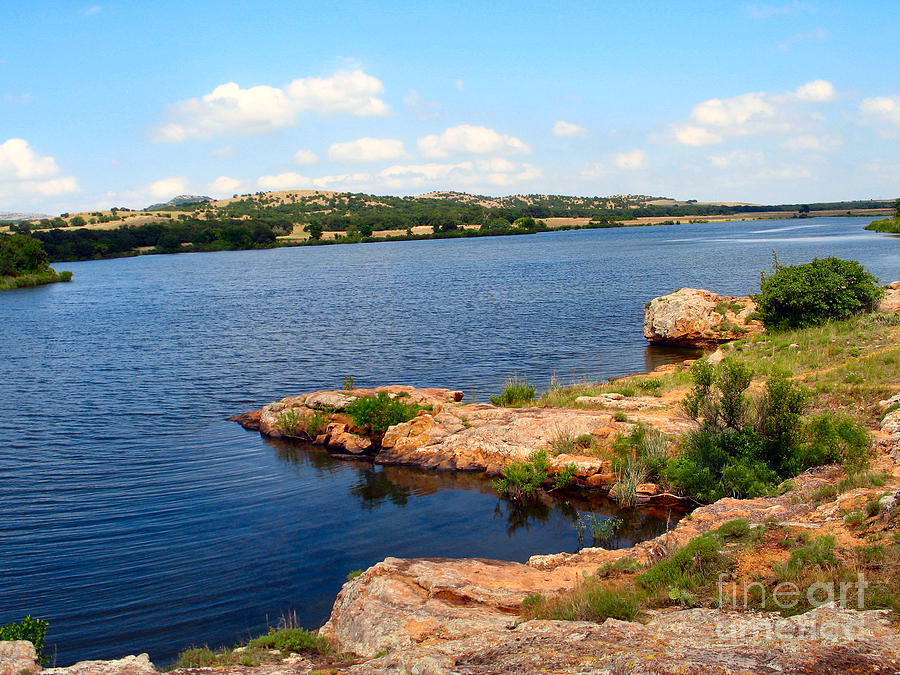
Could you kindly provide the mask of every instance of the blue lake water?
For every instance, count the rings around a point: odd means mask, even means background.
[[[786,265],[831,255],[858,260],[885,281],[900,279],[900,239],[862,230],[869,218],[821,218],[563,232],[526,236],[159,256],[55,265],[74,272],[74,282],[0,294],[0,402],[0,624],[32,614],[51,621],[47,642],[59,664],[145,651],[162,664],[188,645],[225,645],[261,632],[291,610],[310,628],[322,623],[348,571],[368,566],[387,556],[487,556],[512,560],[577,548],[572,510],[612,513],[603,502],[559,501],[524,514],[495,499],[489,483],[476,476],[441,474],[336,461],[320,450],[270,443],[223,418],[298,392],[339,387],[347,374],[360,386],[394,383],[458,388],[483,401],[511,374],[524,375],[541,389],[554,373],[563,381],[612,377],[684,358],[684,352],[648,347],[641,335],[644,302],[686,285],[739,296],[756,290],[760,270],[770,267],[773,248]],[[633,513],[619,545],[646,538],[665,528],[665,513]]]

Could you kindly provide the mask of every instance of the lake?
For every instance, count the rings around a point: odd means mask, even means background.
[[[267,441],[224,419],[291,394],[340,386],[347,375],[360,387],[393,383],[456,388],[481,401],[499,391],[506,376],[525,376],[540,389],[555,375],[562,381],[608,378],[683,359],[683,351],[648,347],[641,334],[644,302],[685,285],[740,296],[756,290],[760,271],[771,266],[773,249],[784,265],[832,255],[860,261],[885,282],[900,278],[900,240],[861,229],[871,218],[806,219],[557,232],[528,236],[422,241],[145,257],[54,265],[74,272],[74,282],[0,294],[0,401],[0,623],[19,620],[28,613],[50,620],[47,643],[59,664],[147,651],[156,663],[166,663],[187,646],[231,644],[259,633],[291,610],[310,628],[323,622],[346,575],[387,557],[472,556],[524,561],[532,554],[577,549],[572,520],[577,512],[614,513],[603,501],[555,500],[522,513],[496,498],[489,483],[479,476],[444,474],[332,460],[323,450]],[[667,513],[633,512],[617,546],[645,539],[665,529]]]

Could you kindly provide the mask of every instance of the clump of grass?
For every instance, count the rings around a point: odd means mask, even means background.
[[[840,480],[836,488],[839,493],[843,493],[857,488],[866,487],[881,487],[885,485],[886,475],[880,472],[864,471],[861,472],[851,473]]]
[[[606,563],[596,570],[596,576],[600,577],[612,575],[618,573],[633,573],[641,570],[643,568],[637,560],[630,556],[624,556],[612,562]]]
[[[628,422],[628,417],[626,413],[620,411],[615,413],[612,417],[614,421],[619,422]]]
[[[363,570],[359,569],[358,569],[350,571],[347,575],[347,580],[350,581],[362,575],[363,571]]]
[[[750,531],[749,521],[745,518],[739,518],[725,523],[717,529],[717,533],[725,539],[741,539],[747,536]]]
[[[812,569],[816,568],[824,570],[833,569],[838,563],[834,553],[835,545],[835,537],[831,535],[826,535],[813,540],[807,545],[793,551],[789,560],[773,568],[779,580],[793,580]]]
[[[513,462],[504,467],[502,477],[492,482],[493,486],[498,493],[514,501],[526,501],[534,498],[538,495],[542,485],[548,480],[549,470],[549,463],[547,451],[543,449],[532,453],[528,461]],[[564,466],[560,472],[554,477],[552,490],[567,486],[574,478],[576,466],[570,463]]]
[[[627,621],[637,621],[640,607],[639,595],[631,588],[605,585],[595,579],[587,578],[580,581],[575,588],[554,598],[547,598],[537,594],[528,595],[523,603],[523,611],[531,618],[570,621],[591,621],[601,623],[609,618]]]
[[[520,407],[532,401],[535,396],[535,392],[534,388],[530,386],[525,378],[520,379],[517,375],[507,379],[504,384],[504,388],[499,396],[493,396],[489,397],[490,401],[495,405],[503,407]]]
[[[327,639],[314,632],[305,630],[301,628],[284,628],[279,630],[273,629],[266,635],[255,638],[248,643],[248,647],[252,648],[273,649],[286,653],[309,652],[316,652],[320,654],[327,654],[331,649]]]
[[[574,454],[579,447],[577,442],[576,437],[570,429],[557,427],[552,436],[549,442],[550,448],[555,455],[566,454]]]
[[[320,410],[308,411],[297,408],[291,408],[280,412],[276,421],[276,427],[282,434],[312,441],[325,430],[330,420],[330,415],[325,411]]]
[[[670,556],[655,563],[645,572],[637,577],[637,583],[648,590],[653,591],[667,587],[695,591],[702,586],[713,582],[719,572],[730,570],[733,566],[733,560],[719,552],[719,539],[713,535],[707,534],[696,538]]]

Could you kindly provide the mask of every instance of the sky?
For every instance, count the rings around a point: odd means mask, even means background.
[[[140,208],[184,193],[220,197],[275,189],[321,189],[406,196],[448,189],[497,196],[534,193],[594,196],[641,194],[687,199],[778,204],[900,196],[900,1],[853,2],[555,2],[284,2],[125,1],[0,3],[0,211],[56,213],[117,206]]]

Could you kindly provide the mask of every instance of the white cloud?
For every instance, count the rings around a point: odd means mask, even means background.
[[[239,191],[242,185],[242,181],[237,179],[226,176],[220,176],[207,185],[207,189],[214,194],[227,195],[233,194]]]
[[[372,174],[365,173],[353,173],[351,174],[328,175],[312,179],[312,182],[315,187],[323,189],[349,189],[353,188],[358,189],[362,189],[367,185],[371,185],[373,178]]]
[[[205,139],[228,134],[252,134],[269,132],[296,125],[300,113],[313,112],[323,115],[382,116],[389,113],[389,106],[378,96],[384,92],[384,87],[380,80],[360,70],[340,71],[329,77],[313,77],[296,79],[283,88],[261,85],[244,89],[234,82],[222,84],[203,96],[178,102],[168,107],[166,114],[172,121],[151,130],[151,139],[160,142],[181,142],[194,138]]]
[[[678,142],[682,144],[696,147],[704,145],[717,144],[722,142],[722,138],[720,135],[713,133],[702,127],[691,125],[676,125],[674,128],[675,137]]]
[[[900,125],[900,95],[889,96],[874,97],[863,99],[860,104],[860,111],[868,121],[891,125]]]
[[[421,154],[430,158],[443,158],[455,154],[467,153],[490,154],[521,154],[530,152],[530,148],[521,140],[512,136],[501,134],[492,129],[486,127],[463,124],[458,126],[449,128],[440,134],[432,134],[418,139],[417,146]]]
[[[257,181],[258,186],[264,190],[279,190],[308,188],[312,182],[310,178],[301,175],[295,172],[288,172],[276,175],[264,175],[259,177]]]
[[[319,158],[317,154],[313,151],[308,149],[298,149],[293,156],[294,162],[299,165],[304,165],[313,164],[317,162]]]
[[[17,199],[30,204],[35,197],[47,197],[75,192],[79,190],[77,180],[70,176],[62,176],[54,157],[37,155],[25,139],[11,138],[0,145],[0,198],[7,200]]]
[[[403,102],[409,111],[420,119],[425,120],[435,118],[439,116],[441,107],[438,102],[424,100],[416,90],[410,90],[408,94],[404,97]]]
[[[154,198],[167,200],[173,197],[187,192],[187,178],[179,176],[167,177],[156,181],[148,185],[145,189],[148,194]]]
[[[585,128],[576,124],[561,120],[557,120],[553,126],[552,133],[556,136],[586,137],[590,134]]]
[[[410,165],[395,165],[382,170],[377,177],[385,186],[396,189],[422,188],[426,186],[444,188],[470,188],[474,186],[486,188],[501,186],[521,185],[541,177],[541,171],[536,167],[527,163],[516,163],[504,158],[497,157],[456,163],[429,163]]]
[[[98,5],[92,5],[82,10],[81,13],[85,16],[93,16],[98,14],[102,11],[102,7]]]
[[[640,149],[636,149],[631,151],[616,154],[614,160],[617,167],[621,169],[633,170],[643,168],[646,163],[646,153]]]
[[[333,144],[329,147],[328,154],[330,160],[345,162],[370,162],[392,160],[398,159],[406,156],[406,151],[402,141],[395,139],[381,139],[365,137],[352,141]]]
[[[692,146],[701,146],[721,143],[727,137],[767,134],[786,134],[802,132],[810,123],[823,120],[821,113],[804,109],[804,105],[827,102],[836,99],[836,93],[832,84],[824,80],[814,80],[804,84],[793,91],[776,94],[764,92],[752,92],[724,99],[715,98],[699,103],[691,109],[690,122],[672,124],[671,130],[677,143]]]
[[[455,88],[459,91],[464,91],[465,85],[464,86],[464,81],[461,79],[457,79],[454,83]]]
[[[795,92],[795,97],[801,101],[818,102],[831,101],[837,96],[833,86],[830,82],[820,79],[812,81],[800,86]]]
[[[791,137],[779,143],[779,146],[785,149],[796,151],[827,151],[836,149],[842,145],[842,140],[831,136],[819,136],[811,134],[804,134],[797,136]]]
[[[791,36],[777,46],[782,51],[787,52],[793,44],[809,41],[823,41],[828,39],[830,35],[828,30],[822,28],[818,28],[813,31],[798,33]]]

